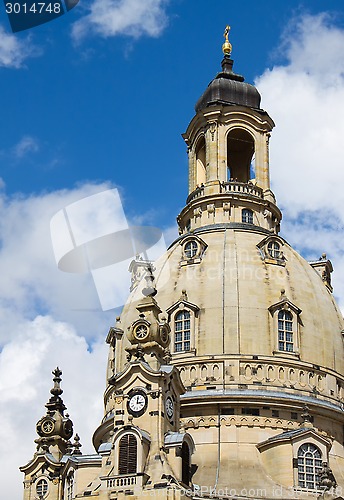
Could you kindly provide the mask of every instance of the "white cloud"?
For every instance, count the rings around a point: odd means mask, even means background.
[[[27,135],[21,138],[19,142],[15,145],[13,149],[13,153],[16,158],[20,159],[27,155],[29,153],[33,153],[39,151],[39,142],[34,137]]]
[[[2,497],[20,500],[23,494],[22,481],[22,473],[17,469],[21,465],[25,465],[32,457],[35,450],[34,440],[36,423],[46,412],[45,405],[50,396],[49,392],[53,384],[51,372],[57,365],[63,370],[62,387],[64,391],[63,399],[74,425],[74,431],[79,433],[84,453],[93,452],[90,438],[103,417],[102,398],[104,386],[107,349],[104,342],[93,345],[92,353],[88,349],[87,342],[70,325],[55,321],[50,317],[37,316],[33,321],[19,321],[14,337],[2,350],[0,358],[0,437],[3,452],[0,458],[0,465],[2,472]]]
[[[72,36],[77,42],[91,33],[99,35],[106,38],[118,35],[126,35],[134,38],[138,38],[144,35],[154,37],[159,36],[167,24],[167,17],[165,11],[165,7],[169,0],[93,0],[89,8],[89,13],[74,24],[72,31]]]
[[[24,38],[26,39],[21,39],[13,34],[6,32],[3,26],[0,25],[0,67],[7,67],[18,68],[22,67],[24,62],[27,58],[32,57],[38,54],[37,48],[33,46],[31,42],[29,37]]]
[[[342,48],[344,44],[344,31],[333,25],[329,16],[325,14],[314,16],[306,15],[292,21],[284,34],[279,53],[284,56],[286,63],[277,65],[263,74],[256,82],[263,99],[262,103],[277,124],[271,139],[270,155],[271,175],[275,191],[285,219],[282,223],[282,230],[287,239],[309,258],[317,258],[324,252],[332,259],[335,269],[334,277],[335,291],[341,306],[344,307],[344,252],[338,241],[344,225],[343,194],[344,172],[342,154],[342,138],[344,134],[344,61],[342,55]]]
[[[4,193],[0,194],[0,208],[2,215],[0,222],[0,272],[2,276],[0,283],[0,345],[10,340],[16,328],[17,318],[33,319],[37,314],[48,313],[58,320],[70,321],[88,340],[104,333],[103,328],[108,327],[111,316],[102,313],[91,275],[63,273],[58,270],[54,257],[50,233],[50,220],[57,211],[69,204],[92,194],[109,188],[109,184],[95,185],[87,184],[69,191],[65,190],[28,197],[19,196],[8,198]]]
[[[50,219],[60,209],[76,201],[112,187],[106,183],[99,185],[86,184],[73,189],[28,196],[6,197],[5,193],[0,193],[0,271],[2,278],[0,282],[0,438],[4,452],[0,457],[0,467],[3,479],[3,497],[18,500],[22,498],[22,475],[17,468],[31,459],[35,450],[35,424],[44,413],[52,382],[51,370],[58,365],[63,371],[63,398],[73,421],[75,430],[80,434],[84,452],[93,452],[91,437],[103,415],[102,395],[105,388],[105,378],[107,347],[103,339],[115,319],[113,311],[108,314],[101,311],[97,293],[90,275],[78,275],[63,273],[56,268],[50,236]]]

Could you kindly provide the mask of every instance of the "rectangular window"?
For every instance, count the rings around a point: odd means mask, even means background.
[[[234,415],[234,408],[225,408],[221,410],[221,414],[224,415]]]
[[[242,414],[245,415],[259,416],[260,414],[259,409],[257,408],[242,408]]]

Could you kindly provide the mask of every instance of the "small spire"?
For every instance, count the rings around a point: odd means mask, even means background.
[[[80,438],[77,432],[74,438],[74,442],[72,446],[73,446],[74,450],[72,453],[74,455],[82,455],[82,453],[80,449],[82,446],[82,444],[80,442]]]
[[[70,440],[68,440],[67,443],[67,445],[65,453],[67,455],[71,455],[73,453],[74,449],[74,448]]]
[[[223,44],[222,49],[225,56],[230,57],[232,50],[232,46],[228,38],[230,29],[231,29],[229,25],[227,25],[224,32],[225,43]]]
[[[52,371],[52,373],[54,376],[53,380],[54,384],[54,386],[51,390],[50,393],[55,396],[60,396],[63,392],[63,391],[60,386],[62,371],[61,371],[58,366],[56,369]]]
[[[63,392],[60,386],[62,371],[57,367],[52,373],[54,376],[53,380],[54,384],[53,388],[49,391],[52,395],[47,404],[45,405],[49,412],[59,411],[63,415],[66,408],[60,396]]]

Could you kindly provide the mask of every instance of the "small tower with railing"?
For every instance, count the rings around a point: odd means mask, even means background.
[[[278,233],[282,214],[276,205],[275,197],[270,188],[269,161],[269,143],[270,133],[274,126],[273,120],[260,106],[261,97],[257,89],[244,81],[244,77],[233,72],[232,47],[228,39],[229,27],[227,25],[224,36],[222,69],[210,83],[195,105],[196,114],[190,123],[183,137],[188,147],[189,169],[189,193],[186,206],[178,217],[179,226],[182,234],[203,226],[216,223],[253,224],[264,228],[274,233]]]

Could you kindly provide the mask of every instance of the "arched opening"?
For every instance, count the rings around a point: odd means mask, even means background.
[[[119,442],[118,470],[119,475],[134,474],[137,472],[137,441],[136,437],[132,434],[127,433],[121,438]]]
[[[227,154],[228,176],[229,180],[247,183],[251,179],[255,177],[254,166],[254,161],[255,145],[254,140],[250,133],[240,128],[237,128],[230,131],[227,138]]]
[[[199,140],[196,147],[196,185],[200,186],[200,185],[205,183],[206,181],[206,148],[205,139],[203,135]]]
[[[68,476],[67,479],[67,500],[72,500],[74,496],[74,471],[71,471]]]
[[[184,441],[182,445],[181,455],[182,457],[182,481],[185,485],[189,485],[190,481],[190,452],[188,444]]]
[[[174,332],[174,348],[175,352],[190,351],[191,347],[191,324],[190,311],[184,310],[176,314],[174,324],[175,331]]]
[[[319,475],[322,468],[322,458],[320,450],[312,443],[306,443],[301,445],[298,451],[298,483],[301,488],[314,489],[318,488],[319,482]]]

